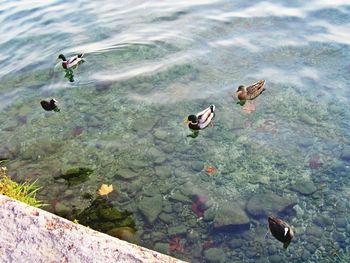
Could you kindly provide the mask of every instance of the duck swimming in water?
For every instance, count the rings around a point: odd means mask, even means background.
[[[215,112],[215,105],[210,105],[209,107],[200,112],[195,115],[189,115],[186,119],[185,117],[184,123],[188,124],[188,126],[193,132],[193,134],[188,136],[195,138],[196,136],[197,138],[198,132],[199,130],[204,129],[211,123],[215,115],[214,110]]]
[[[78,54],[74,56],[67,59],[66,58],[63,54],[60,54],[57,58],[62,60],[62,67],[65,69],[75,68],[86,60],[83,59],[84,54],[82,53],[83,54]]]
[[[44,100],[40,102],[41,105],[43,109],[47,111],[51,111],[60,112],[60,110],[57,105],[57,100],[53,99],[52,99],[49,101]]]
[[[273,216],[269,216],[268,218],[269,228],[273,236],[278,240],[283,243],[284,243],[284,248],[286,249],[289,245],[291,241],[294,236],[294,233],[292,229],[287,223],[282,220],[278,218]]]
[[[237,89],[235,93],[236,96],[239,100],[240,101],[236,104],[240,104],[242,106],[244,105],[247,100],[253,100],[259,96],[265,89],[264,87],[265,81],[266,80],[261,80],[247,87],[243,86],[245,85],[240,85]]]

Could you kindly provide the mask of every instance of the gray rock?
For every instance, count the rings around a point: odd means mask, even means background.
[[[191,202],[188,197],[185,196],[179,192],[176,192],[169,196],[169,199],[172,200],[183,202],[189,203]]]
[[[251,197],[246,206],[246,209],[249,214],[255,218],[260,218],[264,217],[266,218],[270,215],[279,213],[291,209],[297,203],[297,199],[295,197],[279,196],[273,193],[260,193]]]
[[[171,169],[169,167],[165,166],[156,166],[155,170],[155,174],[159,177],[161,178],[170,177],[172,173],[171,174]]]
[[[316,238],[321,238],[323,230],[322,232],[322,229],[320,227],[313,225],[306,227],[306,234],[309,235],[310,235]]]
[[[152,224],[155,221],[162,210],[163,200],[161,196],[157,195],[157,196],[150,197],[146,197],[142,200],[140,202],[138,207],[141,212],[145,217],[148,222]]]
[[[195,161],[193,162],[191,162],[191,167],[194,171],[199,172],[203,170],[204,168],[203,162]]]
[[[216,213],[215,209],[210,208],[208,209],[204,212],[203,219],[204,221],[209,222],[213,221],[215,217]]]
[[[173,217],[169,214],[165,213],[161,213],[159,216],[159,219],[163,221],[164,223],[168,223],[167,224],[172,222],[173,221]]]
[[[310,195],[314,193],[317,189],[313,182],[309,180],[301,179],[300,180],[296,180],[298,181],[293,185],[291,186],[291,190],[292,190],[301,194],[306,195]]]
[[[169,254],[169,245],[166,243],[161,243],[159,242],[155,244],[154,249],[155,250],[162,253],[167,254]]]
[[[204,255],[208,262],[215,263],[220,263],[227,262],[226,259],[225,253],[223,249],[219,248],[211,248],[209,249],[204,251]]]
[[[133,171],[129,169],[125,168],[126,169],[119,169],[116,173],[118,177],[120,177],[125,180],[130,180],[137,177],[139,175]]]
[[[250,221],[244,210],[237,204],[233,203],[226,202],[220,204],[216,212],[216,214],[214,220],[214,228],[218,230],[223,229],[231,228],[234,229],[240,229],[244,228],[249,229],[249,225]]]
[[[341,155],[341,159],[345,161],[350,162],[350,146],[346,145],[342,150]]]
[[[347,222],[345,217],[338,217],[335,219],[335,223],[337,227],[342,228],[346,228],[347,226]]]
[[[179,226],[173,226],[168,228],[168,235],[172,236],[177,235],[185,234],[187,233],[187,229],[186,226],[182,225],[177,225]]]
[[[156,139],[164,141],[162,140],[164,140],[168,137],[168,133],[166,131],[156,128],[158,129],[155,129],[153,134]]]

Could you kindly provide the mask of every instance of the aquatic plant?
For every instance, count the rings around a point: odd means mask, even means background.
[[[37,180],[33,181],[32,183],[26,182],[19,184],[11,180],[8,176],[6,172],[7,171],[6,167],[0,167],[0,194],[10,197],[35,207],[42,207],[44,204],[40,201],[36,199],[36,193],[40,188],[37,184]]]

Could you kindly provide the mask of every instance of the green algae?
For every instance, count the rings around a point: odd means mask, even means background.
[[[93,170],[89,168],[79,167],[71,167],[73,168],[69,168],[63,172],[63,173],[58,176],[55,177],[55,180],[61,179],[61,178],[67,181],[69,185],[75,185],[80,184],[88,180],[90,176],[93,172]]]

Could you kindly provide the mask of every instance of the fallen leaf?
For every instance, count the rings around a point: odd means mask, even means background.
[[[208,174],[214,174],[216,171],[215,167],[210,165],[209,165],[206,170]]]
[[[102,184],[98,191],[98,194],[102,196],[107,195],[113,191],[113,185]]]

